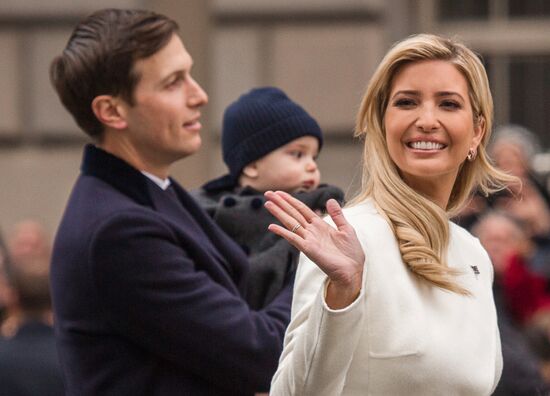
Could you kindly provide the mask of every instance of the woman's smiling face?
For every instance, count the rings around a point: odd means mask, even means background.
[[[466,159],[470,149],[477,149],[483,135],[483,124],[475,122],[470,101],[468,84],[465,78],[452,63],[441,60],[425,60],[404,65],[394,77],[384,118],[385,135],[390,156],[397,166],[404,181],[411,187],[427,196],[440,197],[442,192],[430,190],[443,188],[450,193],[462,164]]]

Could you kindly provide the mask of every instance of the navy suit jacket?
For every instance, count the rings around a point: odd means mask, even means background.
[[[127,163],[89,144],[85,150],[82,171],[74,187],[56,237],[52,261],[51,282],[57,343],[67,395],[245,395],[267,389],[282,349],[284,332],[290,317],[291,281],[271,304],[260,311],[252,311],[242,298],[248,270],[248,260],[239,247],[222,232],[184,190],[172,180],[177,196],[177,200]]]

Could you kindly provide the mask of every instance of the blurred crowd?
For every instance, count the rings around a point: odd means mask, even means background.
[[[534,157],[541,149],[536,136],[525,128],[515,125],[497,127],[489,152],[497,166],[518,177],[522,182],[493,196],[475,195],[468,206],[454,220],[477,236],[491,258],[494,268],[494,291],[498,314],[504,361],[504,371],[495,395],[532,395],[532,389],[550,389],[550,193],[548,189],[548,175],[537,174],[531,165]],[[4,239],[0,239],[0,382],[2,395],[63,395],[63,386],[55,346],[48,277],[51,249],[51,237],[39,222],[26,219],[4,233]]]
[[[490,148],[490,155],[498,167],[518,177],[521,182],[515,185],[510,185],[508,189],[489,197],[478,194],[473,197],[469,205],[455,220],[477,236],[491,258],[494,270],[494,292],[499,321],[504,362],[503,374],[495,395],[534,395],[533,389],[548,389],[550,382],[550,198],[547,175],[538,174],[533,168],[532,161],[540,151],[540,145],[536,136],[526,128],[516,125],[506,125],[496,129]]]

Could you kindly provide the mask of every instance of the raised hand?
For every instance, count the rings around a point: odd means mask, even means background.
[[[324,221],[305,204],[286,193],[279,191],[275,192],[269,191],[264,194],[268,200],[264,206],[281,222],[283,226],[271,224],[269,230],[282,237],[302,252],[326,273],[330,281],[327,291],[326,302],[330,307],[335,309],[342,308],[350,304],[360,293],[365,256],[354,229],[346,220],[338,203],[332,199],[327,202],[327,210],[337,228],[335,228]]]

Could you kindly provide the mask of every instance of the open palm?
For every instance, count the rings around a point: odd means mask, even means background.
[[[354,229],[346,220],[342,213],[341,208],[335,200],[328,200],[327,205],[327,210],[337,228],[324,221],[302,202],[283,192],[266,192],[266,208],[281,222],[283,226],[273,224],[269,226],[269,230],[284,238],[290,243],[305,254],[310,259],[327,275],[332,282],[346,284],[361,279],[365,257],[363,250],[358,240]],[[294,228],[294,232],[288,230]]]

